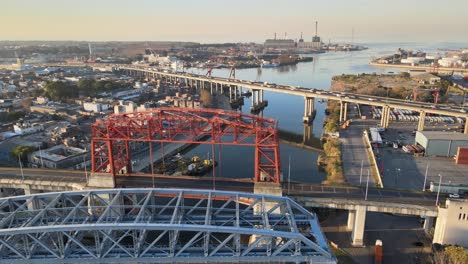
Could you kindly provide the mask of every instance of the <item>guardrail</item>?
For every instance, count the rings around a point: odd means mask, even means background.
[[[378,169],[378,164],[370,141],[368,135],[367,131],[365,131],[364,130],[363,139],[365,142],[366,146],[370,151],[370,155],[371,163],[375,164],[374,165],[378,182],[380,188],[384,188],[384,187],[381,174],[379,168]]]

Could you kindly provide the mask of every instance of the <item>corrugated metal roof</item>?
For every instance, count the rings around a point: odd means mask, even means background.
[[[456,132],[452,132],[432,131],[425,131],[419,132],[420,131],[416,132],[421,134],[429,140],[457,140],[468,141],[468,134],[465,134]]]

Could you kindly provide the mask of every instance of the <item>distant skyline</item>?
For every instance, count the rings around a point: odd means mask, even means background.
[[[169,1],[147,0],[81,0],[77,1],[65,0],[2,0],[0,4],[0,40],[33,40],[138,41],[192,41],[205,43],[214,42],[262,42],[268,38],[273,38],[275,31],[279,38],[284,38],[286,32],[288,38],[299,39],[302,31],[306,41],[311,39],[315,32],[315,20],[319,21],[319,34],[324,42],[351,42],[353,28],[355,42],[468,42],[468,19],[466,13],[468,9],[468,0],[448,0],[444,1],[426,0],[395,0],[391,1],[377,0],[332,0],[324,1],[302,0],[239,0],[235,1],[215,0],[173,0]]]

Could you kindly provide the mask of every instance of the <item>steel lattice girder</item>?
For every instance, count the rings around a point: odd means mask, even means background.
[[[257,182],[264,178],[268,181],[280,183],[279,141],[277,129],[277,124],[275,120],[237,112],[208,109],[170,108],[157,108],[150,111],[109,115],[108,119],[95,122],[92,126],[92,172],[109,173],[114,175],[124,167],[129,174],[132,170],[129,142],[162,142],[230,145],[255,146],[255,168],[254,181]],[[210,140],[204,140],[209,136]],[[254,142],[250,139],[254,137]]]
[[[0,262],[15,263],[71,263],[79,261],[104,263],[137,262],[163,263],[168,262],[190,263],[203,262],[289,262],[336,263],[321,231],[316,217],[289,198],[242,193],[201,190],[155,189],[114,189],[41,194],[4,198],[0,199]]]

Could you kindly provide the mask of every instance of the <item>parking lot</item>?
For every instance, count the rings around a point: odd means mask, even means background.
[[[415,157],[412,155],[404,152],[401,148],[395,149],[392,146],[384,145],[378,148],[378,153],[377,157],[380,169],[382,173],[384,186],[390,188],[396,188],[422,190],[424,183],[424,177],[428,169],[426,187],[431,181],[439,183],[439,174],[442,175],[442,182],[448,184],[466,184],[468,172],[468,165],[456,165],[453,158],[435,157]],[[393,142],[398,141],[401,145],[410,144],[414,144],[413,127],[406,124],[398,123],[392,123],[389,129],[381,134],[384,141]],[[442,127],[434,128],[440,131]]]

